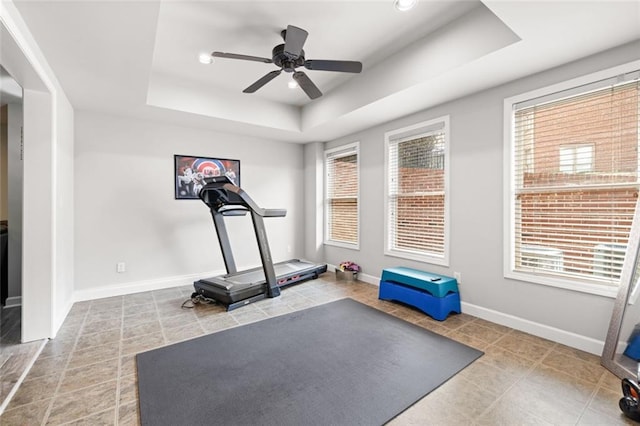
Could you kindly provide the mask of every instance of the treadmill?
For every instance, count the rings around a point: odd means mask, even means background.
[[[210,209],[223,256],[227,274],[199,280],[193,283],[196,293],[225,305],[229,311],[267,297],[272,298],[280,295],[280,288],[310,279],[314,279],[327,270],[327,264],[317,264],[298,259],[293,259],[273,264],[264,225],[264,218],[275,217],[285,217],[286,209],[262,209],[239,187],[233,184],[227,176],[205,178],[206,185],[199,191],[199,197]],[[263,266],[242,271],[237,270],[224,220],[225,216],[243,216],[249,213],[251,216]]]

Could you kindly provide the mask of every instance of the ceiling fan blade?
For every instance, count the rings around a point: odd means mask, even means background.
[[[304,67],[310,70],[333,71],[337,72],[360,73],[362,70],[362,63],[355,61],[326,60],[325,60],[305,60]]]
[[[275,70],[265,75],[261,78],[242,91],[245,93],[253,93],[259,89],[279,75],[283,70]]]
[[[299,85],[302,89],[311,99],[315,99],[323,95],[322,93],[317,87],[309,78],[304,72],[296,71],[298,72],[293,73],[293,78]]]
[[[267,63],[272,63],[272,59],[253,56],[237,54],[232,53],[218,52],[217,51],[212,53],[212,57],[218,57],[232,59],[246,60]]]
[[[284,51],[288,54],[297,57],[301,55],[303,47],[309,33],[303,29],[290,25],[289,24],[286,30]]]

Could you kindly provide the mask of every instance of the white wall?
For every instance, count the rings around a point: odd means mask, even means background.
[[[24,152],[25,160],[23,164],[23,237],[22,241],[23,253],[23,298],[22,321],[23,333],[27,326],[40,330],[49,329],[49,333],[28,339],[51,337],[54,310],[53,291],[55,284],[53,273],[54,267],[53,201],[56,195],[53,191],[53,180],[52,157],[54,153],[54,144],[51,140],[51,133],[53,118],[50,106],[52,102],[51,95],[46,92],[24,88]],[[45,304],[36,303],[46,301]]]
[[[363,265],[364,273],[378,278],[384,267],[402,265],[452,275],[455,270],[462,273],[460,291],[463,302],[472,313],[545,335],[592,352],[598,352],[605,337],[613,305],[613,299],[507,279],[503,275],[503,100],[507,97],[640,58],[640,43],[634,43],[561,67],[460,99],[327,143],[326,148],[333,147],[359,140],[361,169],[361,238],[359,251],[325,246],[326,261],[334,265],[347,258]],[[441,267],[384,255],[384,132],[448,114],[450,115],[451,131],[450,171],[451,245],[450,267]]]
[[[174,200],[174,154],[237,159],[241,161],[241,187],[263,208],[287,208],[287,215],[283,218],[267,218],[265,224],[274,261],[278,261],[302,255],[304,248],[304,225],[303,198],[304,183],[303,146],[119,117],[84,111],[76,111],[75,131],[76,141],[74,161],[75,175],[75,279],[76,301],[184,284],[224,271],[224,264],[209,210],[200,200]],[[241,269],[261,264],[250,218],[246,217],[229,217],[226,221],[237,265]],[[125,262],[127,272],[116,273],[117,262]]]
[[[55,165],[53,177],[56,195],[52,201],[53,207],[53,229],[54,251],[53,270],[54,284],[52,297],[53,303],[53,325],[55,332],[59,329],[73,304],[74,276],[74,184],[75,180],[74,171],[74,112],[71,104],[63,100],[58,100],[56,108],[58,118],[56,125],[58,136],[53,161]]]

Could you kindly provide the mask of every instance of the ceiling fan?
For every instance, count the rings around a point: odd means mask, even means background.
[[[211,56],[215,57],[244,60],[275,64],[281,69],[271,71],[242,91],[246,93],[254,93],[283,72],[293,73],[292,77],[307,95],[310,99],[316,99],[323,94],[305,73],[295,69],[301,66],[309,70],[360,73],[362,69],[362,63],[354,61],[328,60],[319,60],[305,59],[305,53],[303,47],[309,33],[303,29],[288,24],[287,29],[281,31],[281,35],[284,40],[284,44],[279,44],[272,49],[272,59],[260,57],[214,51]]]

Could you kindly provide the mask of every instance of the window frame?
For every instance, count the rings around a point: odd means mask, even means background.
[[[323,195],[323,214],[324,218],[323,225],[323,244],[325,245],[357,250],[360,250],[360,231],[361,227],[360,214],[360,142],[356,141],[351,143],[324,150],[323,167],[324,192]],[[357,237],[355,243],[331,239],[329,234],[330,226],[329,197],[328,199],[329,180],[327,179],[328,167],[327,161],[331,158],[337,158],[336,153],[343,153],[345,154],[340,156],[356,155],[356,165],[357,193],[356,197],[357,203],[357,211],[356,215],[357,227]]]
[[[450,116],[446,115],[411,125],[385,132],[384,136],[385,142],[384,209],[385,213],[384,222],[384,255],[448,267],[450,259]],[[390,213],[390,205],[391,199],[390,192],[390,145],[399,139],[406,140],[416,139],[435,130],[441,128],[444,135],[444,180],[444,233],[443,252],[442,256],[417,251],[395,248],[391,246],[392,242],[391,233],[392,227]]]
[[[557,94],[562,91],[568,97],[589,91],[590,87],[604,87],[606,81],[613,81],[622,75],[634,72],[640,69],[640,61],[635,61],[575,78],[504,99],[503,118],[504,131],[503,150],[503,162],[504,166],[503,183],[504,234],[503,249],[503,274],[505,278],[585,293],[615,298],[618,292],[618,287],[586,282],[580,282],[560,277],[544,276],[515,270],[515,169],[516,163],[515,159],[514,138],[515,128],[514,111],[517,104],[537,99],[538,103],[542,102],[540,98],[560,99]]]

